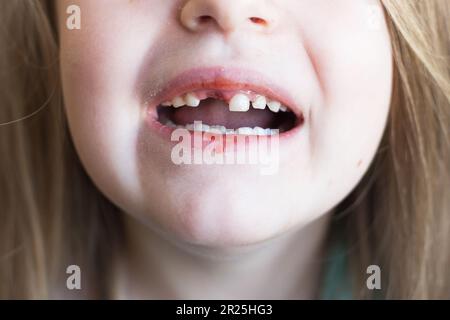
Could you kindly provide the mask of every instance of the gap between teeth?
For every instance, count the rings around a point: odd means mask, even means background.
[[[279,134],[279,129],[272,129],[268,128],[266,129],[259,127],[249,128],[251,127],[243,127],[236,129],[229,129],[224,126],[200,124],[199,123],[183,125],[177,125],[169,120],[165,124],[165,126],[176,129],[185,129],[191,131],[201,132],[206,133],[219,134],[232,135],[230,134],[247,135],[270,136],[274,135]]]
[[[259,95],[256,96],[253,101],[246,94],[242,93],[237,93],[239,94],[234,95],[229,102],[229,112],[245,112],[249,111],[250,107],[257,109],[263,110],[267,107],[271,111],[275,113],[282,112],[287,112],[288,108],[277,101],[268,99],[265,96]],[[194,107],[199,107],[201,100],[197,97],[195,93],[188,93],[183,96],[176,97],[171,101],[167,101],[161,104],[162,106],[178,108],[185,106]]]

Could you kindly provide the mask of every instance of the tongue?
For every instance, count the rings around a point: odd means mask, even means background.
[[[229,129],[235,129],[243,127],[254,127],[269,128],[273,122],[274,118],[273,114],[266,109],[264,110],[251,109],[246,112],[230,112],[227,103],[221,100],[211,99],[211,98],[202,101],[198,108],[186,107],[180,108],[175,110],[172,116],[172,119],[176,124],[181,125],[191,124],[195,121],[200,121],[205,124],[212,125],[217,125],[224,126]]]

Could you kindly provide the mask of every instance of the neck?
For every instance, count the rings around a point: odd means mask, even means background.
[[[300,229],[256,245],[228,249],[207,248],[180,244],[166,239],[132,218],[127,218],[126,224],[128,247],[121,259],[115,275],[115,293],[117,298],[134,299],[303,299],[312,299],[317,297],[325,237],[329,220],[328,216],[315,221]]]

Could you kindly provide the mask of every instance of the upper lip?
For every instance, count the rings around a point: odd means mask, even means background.
[[[303,118],[304,114],[302,107],[291,96],[285,89],[269,80],[262,73],[242,69],[218,67],[211,67],[209,68],[197,68],[188,70],[183,72],[163,85],[161,89],[148,100],[148,105],[155,107],[164,102],[169,101],[173,98],[197,90],[206,89],[219,91],[224,90],[249,91],[263,95],[273,100],[278,101],[289,108],[298,118]]]

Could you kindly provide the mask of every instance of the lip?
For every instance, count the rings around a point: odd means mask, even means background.
[[[144,102],[148,122],[153,129],[167,137],[175,130],[158,123],[157,107],[164,102],[170,100],[174,97],[180,96],[186,93],[201,90],[234,91],[248,91],[263,95],[271,99],[278,101],[289,108],[296,116],[299,122],[295,127],[288,131],[279,134],[279,138],[286,138],[294,135],[303,127],[305,120],[305,112],[301,105],[295,101],[289,93],[285,89],[269,80],[262,73],[242,69],[218,67],[212,67],[208,68],[196,68],[185,71],[175,77],[164,84],[159,91],[144,98]]]

